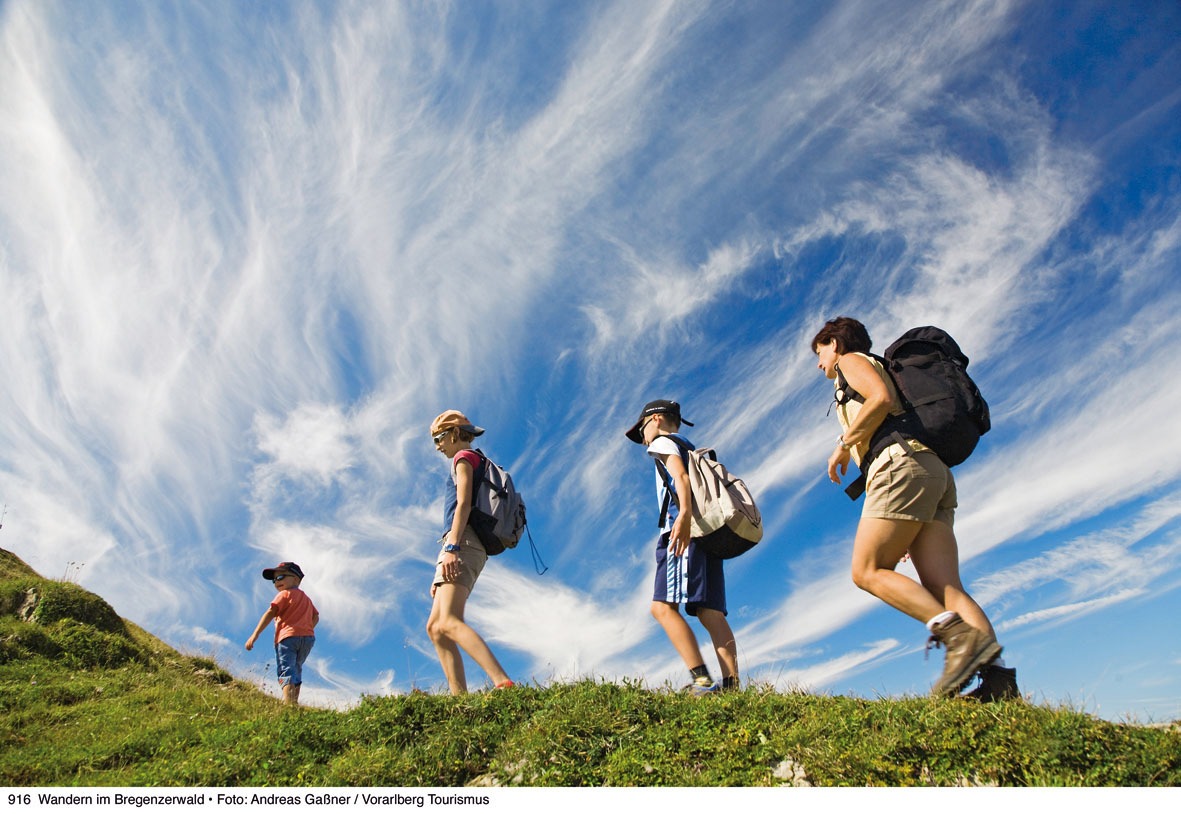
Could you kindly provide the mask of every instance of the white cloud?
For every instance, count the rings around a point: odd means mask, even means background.
[[[619,668],[621,656],[641,644],[651,633],[651,621],[647,614],[648,602],[637,592],[630,592],[629,600],[618,605],[604,603],[585,593],[544,575],[522,574],[497,567],[494,559],[486,569],[469,604],[472,611],[473,624],[488,641],[504,642],[529,654],[534,675],[525,678],[546,680],[608,674]]]
[[[1140,597],[1144,592],[1136,589],[1130,589],[1107,596],[1057,607],[1045,608],[1018,616],[1012,620],[999,626],[999,630],[1006,631],[1037,623],[1065,621]]]
[[[840,681],[847,676],[858,672],[878,663],[884,658],[897,653],[899,649],[899,642],[891,639],[873,643],[862,649],[844,653],[830,660],[813,664],[801,669],[785,669],[774,677],[771,683],[778,688],[785,690],[797,689],[808,691],[816,687],[829,686]]]
[[[298,478],[306,477],[323,486],[330,483],[353,464],[354,454],[346,419],[338,405],[301,405],[285,417],[281,425],[273,415],[261,414],[256,418],[255,427],[260,452],[270,457],[272,462],[261,467],[264,479],[287,477]]]

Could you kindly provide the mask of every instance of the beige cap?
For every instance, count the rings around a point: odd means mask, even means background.
[[[451,429],[459,429],[476,436],[482,435],[485,430],[472,424],[464,414],[457,410],[447,410],[435,418],[431,425],[430,432],[432,436],[440,432]]]

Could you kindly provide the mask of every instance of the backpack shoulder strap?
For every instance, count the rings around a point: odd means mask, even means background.
[[[869,466],[881,451],[891,444],[897,442],[910,454],[909,448],[898,428],[897,421],[892,421],[893,416],[887,415],[870,440],[869,447],[859,466],[859,476],[846,487],[844,491],[853,500],[857,500],[865,491]],[[844,404],[851,400],[864,404],[864,397],[851,388],[838,365],[836,369],[838,386],[833,401],[838,404]],[[893,385],[904,410],[911,409],[896,381],[892,372],[890,358],[868,353],[869,357],[878,361]]]
[[[688,461],[688,452],[695,449],[694,445],[678,435],[674,434],[669,434],[664,436],[675,443],[681,451],[681,456],[684,461]]]
[[[470,489],[470,507],[475,508],[477,501],[477,493],[480,486],[486,477],[488,459],[479,448],[471,450],[479,457],[479,463],[474,469]],[[456,464],[453,462],[453,479],[454,477],[454,468]]]
[[[836,378],[837,386],[834,390],[834,395],[833,400],[837,405],[842,405],[851,401],[855,401],[859,403],[863,403],[864,399],[859,393],[851,388],[847,380],[838,365],[835,369],[837,376]]]
[[[658,528],[663,529],[667,520],[668,509],[673,498],[673,490],[667,487],[667,482],[671,480],[671,476],[666,468],[660,460],[654,458],[654,464],[666,483],[666,489],[658,522]],[[662,436],[674,441],[680,451],[682,462],[688,467],[688,453],[695,447],[684,439],[672,434]]]
[[[477,469],[481,477],[483,477],[486,471],[488,460],[487,456],[480,449],[476,448],[472,450],[479,458],[481,460]]]
[[[837,375],[837,386],[834,392],[834,402],[838,404],[844,404],[850,401],[855,401],[859,403],[864,403],[864,397],[851,387],[840,368],[838,363],[835,368]],[[889,376],[890,363],[887,358],[871,353],[863,354],[878,361]]]
[[[478,449],[469,450],[474,453],[479,458],[479,462],[477,466],[473,467],[473,473],[478,479],[482,480],[485,476],[488,460],[487,456]],[[452,473],[454,473],[457,463],[453,458],[452,465]]]

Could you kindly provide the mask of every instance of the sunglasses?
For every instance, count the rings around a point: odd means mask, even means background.
[[[276,575],[272,578],[272,582],[278,582],[293,576],[292,574],[282,574],[280,575]]]
[[[444,430],[432,436],[434,444],[438,444],[441,442],[450,434],[451,430]]]

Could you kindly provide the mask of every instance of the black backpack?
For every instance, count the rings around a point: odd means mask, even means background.
[[[889,445],[907,439],[914,439],[930,447],[949,468],[965,461],[977,446],[980,436],[989,431],[991,425],[988,405],[966,370],[969,360],[952,337],[940,328],[925,326],[908,330],[887,348],[883,356],[875,356],[893,380],[903,407],[903,413],[887,416],[871,439],[868,452],[860,464],[862,476],[845,490],[856,500],[864,490],[866,473],[872,461]],[[862,397],[850,388],[838,370],[838,402],[863,401]]]

